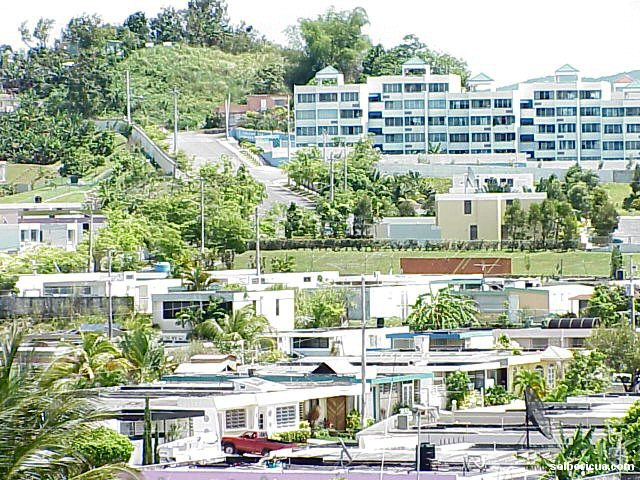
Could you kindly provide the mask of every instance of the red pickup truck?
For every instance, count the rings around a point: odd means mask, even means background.
[[[224,453],[231,455],[237,453],[248,453],[266,455],[272,451],[287,448],[291,448],[297,446],[296,444],[267,439],[266,432],[248,431],[237,437],[227,436],[222,438],[221,443]]]

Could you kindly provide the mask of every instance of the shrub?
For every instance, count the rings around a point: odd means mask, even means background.
[[[515,397],[509,392],[501,385],[496,385],[487,389],[485,393],[484,400],[485,405],[489,406],[496,405],[502,405],[510,403]]]
[[[470,393],[467,385],[471,382],[467,372],[457,371],[449,373],[446,377],[445,382],[447,391],[448,401],[448,406],[450,407],[454,399],[458,407],[462,407],[467,399]]]
[[[346,432],[352,435],[356,432],[360,430],[361,424],[361,415],[359,411],[355,410],[351,410],[348,414],[346,420]]]
[[[277,441],[298,443],[299,444],[306,443],[311,436],[311,430],[307,424],[306,428],[301,428],[296,430],[277,433],[272,436],[272,439]],[[302,423],[306,423],[306,422],[301,422],[301,427],[302,427]]]
[[[128,462],[134,449],[133,445],[127,437],[107,427],[98,427],[87,433],[75,437],[72,443],[73,449],[85,459],[91,466],[95,468],[110,464],[120,463],[124,463]]]

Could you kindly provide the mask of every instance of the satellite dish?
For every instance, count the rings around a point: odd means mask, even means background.
[[[550,420],[546,415],[543,403],[538,395],[530,386],[525,389],[526,420],[527,428],[527,442],[528,444],[529,430],[529,425],[531,425],[547,439],[553,439],[553,432]]]

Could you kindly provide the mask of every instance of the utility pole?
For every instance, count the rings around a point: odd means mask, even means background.
[[[174,99],[174,119],[173,124],[174,122],[173,143],[173,150],[174,156],[177,154],[178,148],[177,138],[178,134],[178,91],[175,86],[172,91]],[[174,170],[175,172],[175,167]]]
[[[88,194],[89,220],[89,243],[88,266],[88,272],[94,272],[93,257],[93,239],[94,221],[94,217],[95,199],[92,194]]]
[[[258,279],[258,283],[260,283],[261,269],[260,246],[260,238],[259,215],[259,211],[257,206],[255,209],[255,219],[256,251],[256,272]]]
[[[326,157],[327,153],[326,149],[327,145],[326,146],[327,140],[327,136],[326,129],[323,133],[323,152],[322,150],[323,161],[326,162]]]
[[[205,223],[204,200],[204,179],[200,176],[200,216],[201,224],[200,252],[204,262],[205,250]]]
[[[228,94],[228,96],[225,100],[224,106],[225,108],[225,136],[226,140],[229,140],[229,132],[230,104],[230,94]]]
[[[361,349],[361,424],[361,428],[364,429],[366,425],[365,413],[366,413],[366,357],[366,296],[366,290],[365,275],[361,274],[361,306],[362,314],[361,337],[362,348]]]
[[[343,173],[343,189],[346,193],[348,184],[347,179],[347,152],[348,154],[346,143],[344,145],[344,152]]]
[[[334,200],[334,156],[332,153],[330,156],[330,201],[333,202]]]
[[[126,69],[126,87],[127,103],[126,107],[127,109],[127,122],[130,126],[132,122],[131,115],[131,99],[130,78],[130,71]]]
[[[290,130],[291,132],[290,125],[290,97],[291,96],[287,95],[287,161],[291,162],[291,137]]]
[[[634,275],[634,268],[632,257],[630,254],[629,259],[629,280],[630,284],[629,285],[630,305],[631,325],[634,332],[635,332],[636,328],[635,296]]]
[[[108,336],[109,340],[112,340],[113,334],[113,308],[112,285],[112,251],[108,249]]]

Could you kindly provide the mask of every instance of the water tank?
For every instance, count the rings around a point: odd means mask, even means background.
[[[171,270],[171,264],[168,262],[159,262],[157,263],[156,263],[154,268],[155,272],[164,273],[169,273]]]

